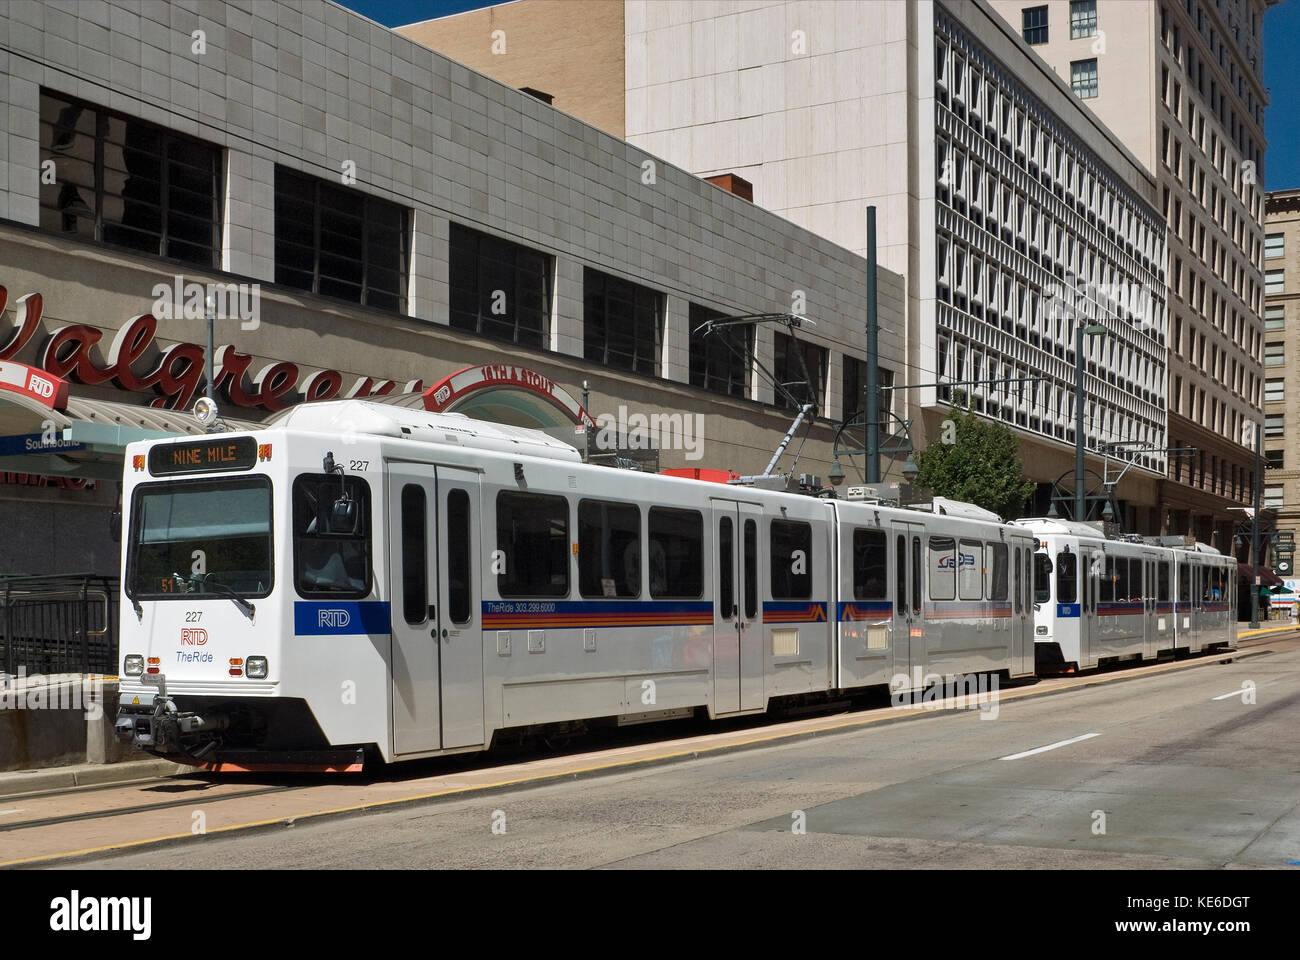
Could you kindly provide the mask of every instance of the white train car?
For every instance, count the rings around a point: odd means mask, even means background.
[[[1196,653],[1235,642],[1234,614],[1235,560],[1201,543],[1192,549],[1156,540],[1108,539],[1093,525],[1053,519],[1027,519],[1012,523],[1034,533],[1040,545],[1034,559],[1035,642],[1038,673],[1088,669],[1119,660],[1151,660],[1163,654]]]
[[[924,687],[949,675],[994,671],[1020,676],[1032,673],[1030,569],[1033,535],[968,507],[939,502],[927,513],[584,465],[573,448],[539,433],[364,400],[294,406],[261,431],[131,445],[124,487],[122,672],[118,735],[160,755],[232,769],[271,761],[311,767],[357,768],[366,752],[391,761],[486,749],[498,731],[597,718],[630,722],[706,712],[714,717],[763,712],[773,700],[888,683],[896,692]]]

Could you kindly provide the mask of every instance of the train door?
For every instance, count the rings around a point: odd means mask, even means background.
[[[891,688],[895,693],[924,686],[926,655],[926,637],[922,606],[922,525],[896,521],[891,523],[892,562],[893,576],[891,587],[893,614],[891,629],[894,664],[893,676],[898,679],[891,680]]]
[[[1011,657],[1010,676],[1024,675],[1033,672],[1033,633],[1030,597],[1031,584],[1027,578],[1023,556],[1031,551],[1029,547],[1016,542],[1012,550],[1012,591],[1013,601],[1012,610],[1010,651]]]
[[[1157,573],[1158,555],[1153,552],[1143,552],[1142,559],[1144,569],[1143,586],[1143,626],[1142,659],[1150,659],[1156,656],[1160,636],[1159,632],[1157,606],[1161,587]]]
[[[388,461],[388,528],[391,613],[393,644],[391,677],[393,754],[399,756],[483,743],[482,656],[476,586],[473,580],[472,539],[479,508],[479,480],[475,472],[428,465]]]
[[[439,466],[437,470],[438,511],[437,518],[437,615],[441,717],[441,744],[444,749],[482,744],[484,740],[483,685],[483,649],[480,622],[481,607],[474,558],[483,546],[476,542],[481,528],[479,473],[473,471]]]
[[[714,498],[712,502],[715,570],[718,586],[714,608],[714,714],[723,714],[762,708],[764,704],[762,585],[759,527],[762,511],[758,505]]]
[[[1080,668],[1095,665],[1102,649],[1097,607],[1098,583],[1103,571],[1104,555],[1102,550],[1080,544],[1079,553],[1079,602],[1080,606],[1079,629],[1079,656],[1077,663]]]
[[[436,582],[436,555],[430,546],[437,542],[435,522],[437,495],[434,467],[428,465],[388,461],[388,557],[392,631],[391,698],[393,754],[398,756],[435,750],[440,747],[440,700],[436,606],[432,587]]]

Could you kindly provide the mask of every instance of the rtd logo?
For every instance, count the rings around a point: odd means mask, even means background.
[[[318,626],[334,628],[342,628],[347,626],[350,622],[350,616],[347,610],[341,609],[322,609],[318,611]]]
[[[49,380],[34,373],[29,378],[28,388],[34,395],[45,398],[51,398],[55,391],[55,385]]]
[[[181,628],[181,643],[187,645],[205,645],[208,641],[208,635],[206,629],[202,628]]]

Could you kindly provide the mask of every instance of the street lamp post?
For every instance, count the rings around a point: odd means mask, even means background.
[[[1254,428],[1256,444],[1254,498],[1254,514],[1252,520],[1252,564],[1253,582],[1251,586],[1251,629],[1259,629],[1259,592],[1261,581],[1259,570],[1261,549],[1260,544],[1260,520],[1262,492],[1262,433],[1257,422]]]
[[[1084,486],[1084,455],[1085,447],[1084,424],[1084,382],[1085,370],[1083,348],[1085,335],[1090,336],[1104,334],[1106,330],[1105,326],[1095,323],[1085,325],[1081,323],[1076,327],[1076,348],[1075,355],[1076,375],[1075,396],[1076,418],[1076,436],[1075,500],[1074,519],[1078,521],[1086,520],[1086,494]]]

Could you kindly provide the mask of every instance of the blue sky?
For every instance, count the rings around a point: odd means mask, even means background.
[[[1300,0],[1285,0],[1267,11],[1264,21],[1265,60],[1265,86],[1270,89],[1271,105],[1267,110],[1265,120],[1268,143],[1264,172],[1266,190],[1274,190],[1300,187],[1300,66],[1295,62],[1300,53]],[[489,0],[340,0],[343,4],[376,21],[390,27],[430,19],[489,5]]]

